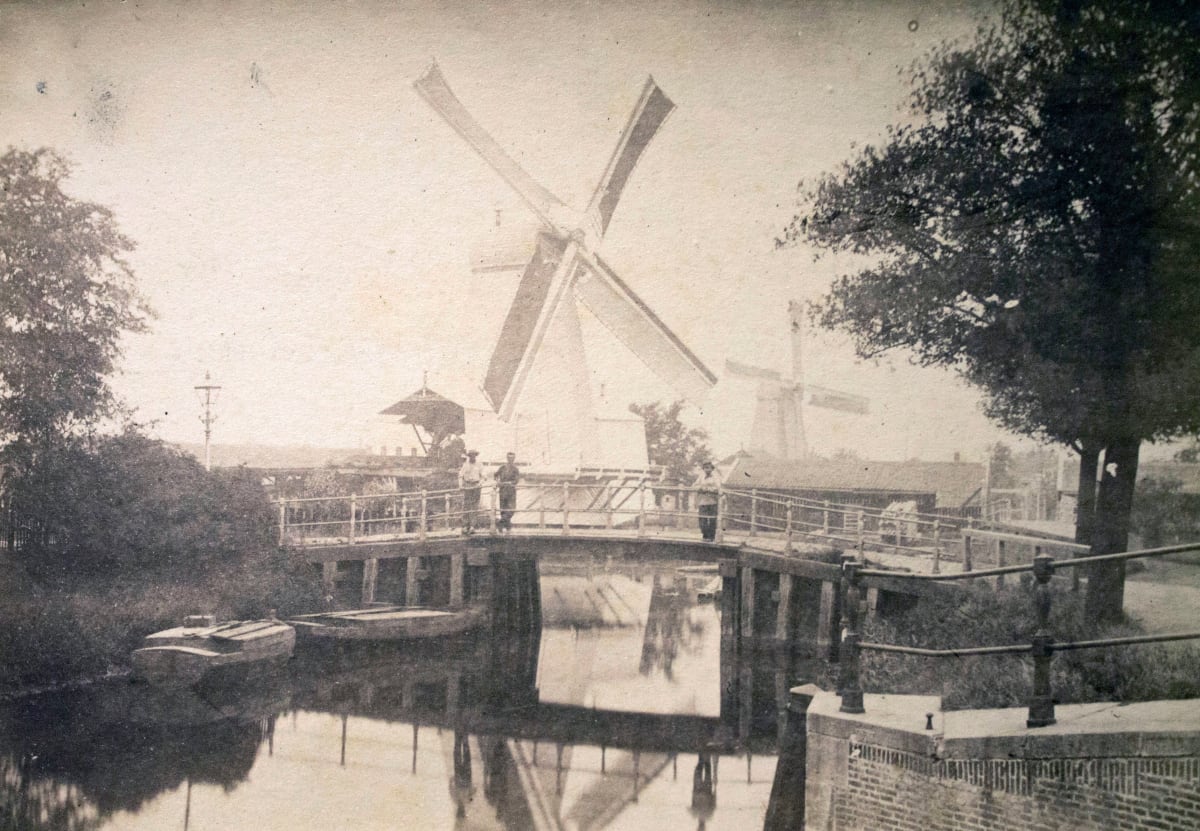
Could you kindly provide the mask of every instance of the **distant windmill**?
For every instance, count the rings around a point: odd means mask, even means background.
[[[514,420],[527,405],[527,382],[535,362],[556,374],[556,400],[537,402],[537,407],[553,408],[560,424],[569,422],[581,459],[595,458],[599,450],[595,411],[576,299],[638,358],[685,399],[698,401],[717,379],[597,253],[626,184],[642,153],[675,106],[649,78],[585,211],[578,214],[533,179],[472,117],[452,92],[436,63],[413,85],[434,110],[514,189],[541,222],[517,289],[489,362],[482,389],[502,421]]]
[[[869,413],[869,400],[865,397],[804,383],[802,355],[802,305],[793,299],[788,305],[792,359],[792,376],[785,378],[777,371],[738,363],[730,360],[725,361],[728,374],[758,381],[756,406],[751,435],[752,445],[780,458],[797,459],[805,457],[808,453],[804,422],[804,405],[860,414]]]

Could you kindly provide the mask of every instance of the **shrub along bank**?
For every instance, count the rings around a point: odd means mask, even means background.
[[[186,613],[211,612],[222,618],[262,617],[273,609],[284,615],[314,609],[319,597],[318,582],[310,567],[275,546],[272,535],[273,509],[257,478],[246,471],[206,471],[192,458],[133,431],[58,450],[6,486],[24,544],[8,557],[6,589],[0,589],[0,651],[7,669],[0,681],[0,695],[103,676],[128,667],[129,653],[145,634],[177,623]]]
[[[871,619],[864,627],[864,641],[937,649],[950,649],[1013,644],[1029,644],[1036,628],[1032,585],[1028,582],[1002,589],[976,585],[960,593],[922,599],[916,607],[889,619]],[[1184,642],[1055,652],[1052,661],[1052,694],[1057,702],[1136,701],[1200,697],[1200,651]],[[1032,688],[1032,661],[1026,656],[997,655],[932,658],[863,651],[863,686],[866,691],[942,695],[945,710],[1027,706]],[[1055,585],[1049,631],[1057,642],[1092,640],[1145,634],[1141,627],[1129,620],[1103,625],[1085,617],[1083,593]]]

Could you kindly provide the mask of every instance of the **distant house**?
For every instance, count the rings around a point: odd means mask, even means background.
[[[909,461],[893,462],[852,459],[819,459],[785,460],[763,454],[740,452],[721,463],[725,485],[729,489],[770,491],[803,499],[883,509],[895,501],[915,501],[919,512],[966,516],[978,516],[985,467],[982,463]]]

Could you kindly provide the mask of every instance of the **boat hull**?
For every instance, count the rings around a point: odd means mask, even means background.
[[[487,613],[482,607],[472,606],[456,610],[446,610],[400,607],[381,607],[301,616],[290,621],[300,639],[358,641],[396,641],[438,639],[465,634],[483,625],[487,619]]]
[[[165,684],[195,684],[215,673],[285,662],[292,656],[296,637],[295,628],[278,621],[237,621],[212,627],[180,627],[150,635],[144,641],[143,647],[133,652],[132,659],[135,677],[154,683]]]

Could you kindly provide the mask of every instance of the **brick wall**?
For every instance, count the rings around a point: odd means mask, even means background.
[[[833,789],[833,829],[896,829],[900,831],[941,831],[1011,829],[1104,829],[1200,829],[1200,758],[1122,758],[943,760],[875,744],[852,741],[843,746],[847,749],[846,779]]]

